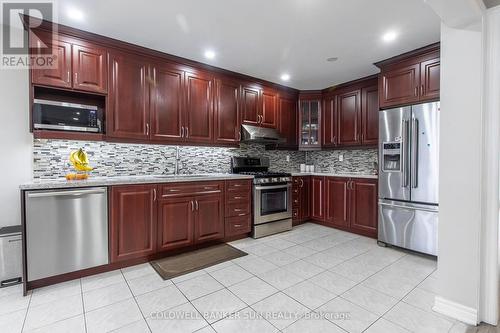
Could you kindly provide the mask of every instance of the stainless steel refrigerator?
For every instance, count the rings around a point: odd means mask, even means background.
[[[438,207],[439,142],[439,102],[434,102],[380,111],[379,116],[379,218],[378,241],[432,255],[437,255]]]

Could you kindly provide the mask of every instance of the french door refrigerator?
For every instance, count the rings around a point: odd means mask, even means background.
[[[432,255],[437,255],[438,205],[439,139],[439,102],[434,102],[379,111],[379,159],[379,217],[378,240],[385,243]]]

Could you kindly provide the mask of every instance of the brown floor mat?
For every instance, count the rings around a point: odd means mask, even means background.
[[[179,276],[201,269],[203,269],[230,260],[247,255],[248,254],[227,244],[219,244],[217,245],[161,259],[149,262],[152,266],[164,280],[170,279]]]

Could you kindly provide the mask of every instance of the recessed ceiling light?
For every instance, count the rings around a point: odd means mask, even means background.
[[[67,11],[67,16],[71,19],[78,21],[82,21],[84,18],[84,13],[80,10],[76,8],[72,7],[69,7]]]
[[[283,74],[282,74],[280,78],[282,79],[280,80],[286,81],[290,80],[290,75],[286,73],[285,73]]]
[[[397,33],[394,31],[387,31],[382,37],[382,39],[386,42],[390,42],[394,41],[397,37]]]
[[[210,60],[214,59],[216,55],[214,51],[212,50],[206,50],[204,54],[205,58],[210,59]]]
[[[326,61],[330,62],[334,62],[338,60],[338,57],[329,57],[331,58],[327,58]]]

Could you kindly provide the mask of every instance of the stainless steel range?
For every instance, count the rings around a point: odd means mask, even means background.
[[[232,157],[232,172],[234,173],[250,175],[254,176],[253,185],[253,213],[252,236],[258,238],[292,229],[292,198],[291,194],[292,180],[291,173],[269,172],[269,159],[265,157]]]

